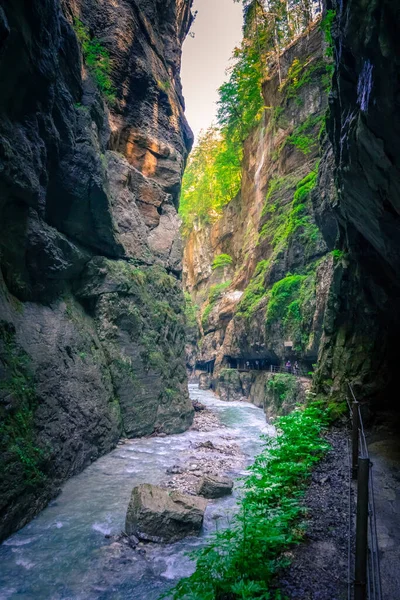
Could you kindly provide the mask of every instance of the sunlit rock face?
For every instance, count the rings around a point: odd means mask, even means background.
[[[318,185],[317,178],[320,142],[324,140],[324,117],[328,106],[326,46],[318,25],[288,48],[280,58],[280,82],[278,68],[272,67],[263,87],[265,106],[264,117],[245,142],[241,190],[223,209],[222,216],[212,224],[196,223],[185,241],[184,258],[184,284],[199,308],[202,325],[202,338],[197,351],[198,363],[215,360],[215,375],[232,364],[245,366],[247,360],[278,364],[288,359],[300,361],[308,372],[317,361],[327,302],[332,280],[334,260],[316,224],[312,197],[317,205],[329,186],[333,187],[332,170],[323,186]],[[290,289],[290,303],[287,294],[273,315],[269,310],[271,292],[280,281]],[[230,255],[232,263],[213,269],[213,260],[221,254]],[[304,83],[292,89],[292,72],[297,68]],[[241,392],[238,397],[249,396],[262,405],[262,386],[258,386],[259,399]],[[216,301],[209,302],[210,294],[221,289]],[[222,395],[224,382],[220,380],[217,387]],[[300,134],[306,134],[305,145],[301,144]],[[337,227],[333,217],[335,242]]]
[[[0,224],[0,404],[1,430],[0,539],[25,523],[55,494],[58,484],[113,447],[121,434],[133,436],[155,432],[181,432],[191,424],[192,408],[188,398],[184,362],[183,298],[179,282],[182,266],[177,209],[181,178],[193,137],[183,114],[184,105],[179,77],[181,45],[191,23],[190,2],[183,0],[162,1],[36,0],[29,3],[9,3],[0,10]],[[91,40],[97,39],[109,56],[114,99],[106,104],[90,69],[85,64],[75,31],[80,21]]]
[[[378,409],[388,405],[393,397],[390,384],[397,371],[398,344],[400,331],[399,295],[400,267],[400,123],[399,100],[400,96],[398,39],[399,5],[395,0],[381,0],[368,3],[352,0],[345,3],[329,3],[338,12],[334,29],[336,70],[333,81],[328,128],[334,151],[333,160],[325,156],[321,166],[321,179],[334,165],[337,194],[326,194],[324,201],[318,208],[320,226],[329,244],[332,238],[330,224],[334,217],[339,227],[339,245],[346,253],[346,261],[337,267],[334,290],[321,360],[319,382],[330,380],[336,393],[345,388],[347,378],[354,383],[358,396],[375,402]]]

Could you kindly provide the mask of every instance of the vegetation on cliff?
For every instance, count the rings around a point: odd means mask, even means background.
[[[8,376],[0,381],[0,396],[3,405],[0,414],[0,451],[5,458],[2,462],[0,470],[2,481],[9,486],[10,495],[13,488],[25,485],[32,488],[43,485],[46,479],[45,471],[46,459],[47,454],[44,448],[39,447],[34,425],[34,413],[37,403],[33,376],[31,372],[29,356],[19,347],[15,339],[15,331],[4,322],[0,322],[0,358],[1,362],[7,370]]]
[[[105,98],[111,105],[115,103],[116,99],[116,91],[111,78],[111,72],[112,66],[109,52],[97,38],[91,37],[89,29],[79,18],[74,19],[74,29],[81,46],[83,57],[95,81]]]
[[[232,265],[233,261],[232,257],[228,254],[221,254],[215,257],[212,265],[212,269],[214,270],[219,268],[223,268]]]
[[[183,181],[180,209],[185,231],[191,230],[195,220],[212,221],[218,218],[223,206],[231,200],[240,189],[241,179],[241,164],[243,156],[243,143],[257,123],[261,121],[265,108],[262,93],[262,84],[268,74],[268,65],[277,63],[279,68],[280,52],[288,43],[308,27],[314,17],[311,4],[295,0],[289,5],[276,0],[269,2],[267,8],[258,0],[243,0],[244,14],[243,41],[233,52],[233,65],[229,70],[229,79],[220,87],[217,118],[218,126],[212,126],[200,136],[198,144],[190,157]],[[309,67],[302,65],[294,65],[287,82],[282,84],[286,94],[292,94],[308,80],[321,65]],[[291,142],[301,144],[306,150],[304,132],[298,132]]]

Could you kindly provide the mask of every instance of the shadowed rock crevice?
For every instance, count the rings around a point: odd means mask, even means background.
[[[334,170],[337,193],[327,193],[317,209],[319,216],[318,222],[328,243],[332,244],[332,217],[336,220],[338,228],[338,248],[342,249],[343,259],[337,267],[336,283],[332,292],[329,325],[326,329],[318,376],[318,384],[336,394],[344,392],[347,378],[351,380],[362,397],[378,408],[390,405],[396,394],[395,367],[400,329],[399,301],[400,237],[399,203],[400,175],[399,158],[400,154],[399,85],[399,60],[396,25],[400,16],[398,2],[387,0],[365,4],[356,0],[345,3],[328,2],[328,7],[337,11],[333,30],[336,67],[327,126],[333,146],[333,163],[325,157],[321,163],[320,180],[325,182],[328,172]]]

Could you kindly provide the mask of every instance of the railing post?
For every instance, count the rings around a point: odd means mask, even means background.
[[[359,403],[356,401],[354,401],[352,407],[352,475],[353,479],[357,478],[358,465],[359,457],[359,425],[360,427],[359,418],[359,412],[358,407]]]
[[[355,567],[354,600],[366,600],[367,596],[367,570],[368,548],[368,500],[369,482],[370,460],[367,458],[360,458],[358,462],[357,509],[356,526],[356,536]]]

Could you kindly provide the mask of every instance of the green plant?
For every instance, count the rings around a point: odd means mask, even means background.
[[[314,403],[302,410],[296,410],[286,417],[279,418],[277,424],[278,438],[264,438],[264,448],[248,471],[248,476],[244,482],[244,491],[239,503],[239,511],[228,529],[216,532],[205,548],[193,554],[193,558],[197,558],[196,570],[191,576],[180,581],[176,587],[164,594],[162,598],[208,600],[245,598],[270,600],[281,598],[280,594],[271,587],[271,583],[278,570],[287,563],[282,553],[303,539],[305,526],[300,520],[304,513],[301,499],[312,469],[329,447],[320,435],[328,422],[328,415],[322,403]]]
[[[214,258],[214,260],[212,264],[212,269],[214,270],[219,268],[223,268],[232,264],[233,260],[231,256],[227,254],[220,254]]]
[[[157,84],[160,89],[165,93],[167,93],[171,88],[171,83],[169,80],[163,81],[157,80]]]
[[[345,258],[346,254],[343,250],[335,249],[331,252],[332,257],[333,257],[335,262],[338,262]]]
[[[289,189],[288,182],[283,182],[279,179],[272,179],[263,211],[263,216],[269,216],[269,218],[262,228],[259,235],[260,241],[266,240],[270,242],[273,248],[277,250],[284,247],[288,244],[290,238],[301,228],[307,245],[314,243],[318,240],[320,235],[319,230],[314,223],[311,222],[308,213],[308,202],[311,191],[315,188],[317,180],[318,162],[316,162],[315,169],[297,183],[293,197],[292,205],[280,202],[275,202],[280,194],[285,192]],[[290,181],[290,187],[294,186],[292,178]]]
[[[199,307],[193,303],[191,296],[189,292],[185,291],[184,293],[185,303],[185,313],[187,325],[190,327],[197,327],[197,314],[199,310]]]
[[[232,145],[232,141],[221,134],[220,130],[213,126],[206,131],[201,133],[197,144],[190,156],[183,180],[179,212],[183,222],[183,233],[186,234],[190,232],[195,221],[199,221],[203,223],[214,222],[219,216],[223,207],[233,198],[240,188],[241,182],[241,153],[238,148]]]
[[[270,260],[262,260],[257,265],[250,281],[246,288],[238,306],[237,315],[249,318],[251,317],[260,301],[266,294],[265,280],[266,274],[270,265]]]
[[[312,266],[309,272],[302,281],[295,299],[289,304],[282,322],[285,337],[294,341],[294,349],[297,351],[303,351],[309,342],[310,338],[310,332],[312,329],[312,320],[315,312],[316,282],[315,266]]]
[[[212,285],[209,291],[208,302],[205,308],[202,315],[202,325],[204,329],[207,326],[209,317],[212,311],[216,304],[231,284],[230,280],[223,283],[219,284]]]
[[[274,284],[270,291],[269,300],[266,317],[267,325],[276,320],[284,319],[287,315],[289,307],[295,299],[301,284],[305,279],[306,275],[291,275],[290,272],[287,276]]]
[[[112,65],[109,52],[101,43],[97,38],[92,38],[88,28],[79,18],[74,18],[74,29],[81,46],[84,59],[94,79],[100,90],[108,102],[112,105],[116,103],[116,91],[111,79]]]
[[[279,373],[272,375],[268,380],[266,384],[267,391],[273,394],[275,400],[275,404],[279,411],[282,405],[289,397],[294,398],[297,392],[297,383],[296,379],[293,375],[285,373]]]
[[[25,484],[32,487],[44,484],[47,478],[43,470],[44,465],[47,458],[47,451],[37,444],[34,422],[34,418],[37,402],[33,376],[30,369],[30,358],[18,345],[15,340],[15,332],[6,324],[0,321],[0,352],[5,371],[5,376],[0,382],[0,389],[7,393],[12,406],[9,410],[0,409],[0,450],[6,456],[8,452],[8,460],[0,467],[2,478],[8,461],[14,461],[22,466]]]
[[[298,95],[301,88],[317,78],[323,76],[326,71],[326,65],[325,61],[321,60],[316,61],[309,58],[302,62],[296,57],[289,68],[286,79],[281,83],[280,90],[284,95],[286,101],[292,98],[295,98],[299,104],[300,102]]]
[[[326,44],[327,42],[326,56],[332,58],[333,56],[333,50],[334,44],[333,40],[332,29],[336,16],[336,11],[331,9],[325,12],[326,13],[320,24],[320,29],[324,32],[325,38]]]
[[[315,150],[317,146],[320,129],[325,120],[325,114],[319,115],[311,115],[288,136],[281,148],[286,144],[292,145],[299,149],[305,156]],[[314,133],[316,126],[318,126],[318,131]]]

